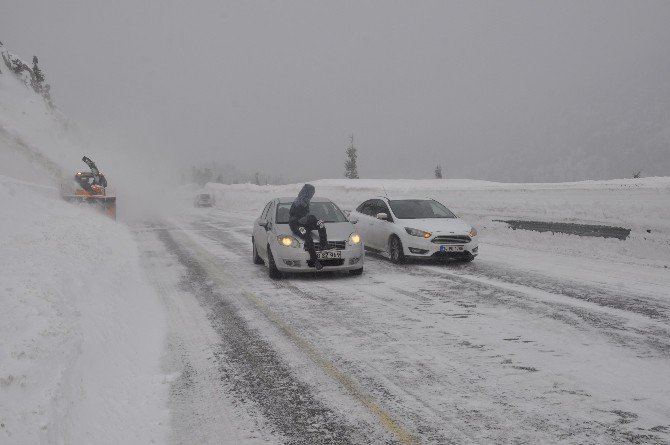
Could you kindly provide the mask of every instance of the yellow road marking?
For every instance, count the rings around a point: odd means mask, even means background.
[[[418,439],[405,429],[400,423],[395,420],[381,407],[376,403],[374,399],[360,388],[353,379],[338,369],[336,365],[319,352],[311,343],[306,340],[256,295],[245,289],[241,289],[242,295],[273,323],[290,339],[321,369],[334,380],[339,383],[373,415],[377,418],[383,427],[395,436],[402,445],[414,445],[419,443]],[[210,276],[213,280],[218,281],[221,286],[225,288],[230,286],[221,276],[221,270],[211,266],[212,262],[208,261],[201,265],[207,269]],[[197,251],[200,255],[207,256],[214,260],[219,260],[216,256],[199,245],[194,241],[189,239],[191,248]],[[187,233],[183,238],[190,238]]]
[[[385,411],[367,394],[362,391],[355,382],[336,367],[335,364],[322,355],[313,345],[300,336],[298,332],[285,322],[262,301],[255,294],[242,289],[242,293],[253,303],[255,307],[277,326],[289,338],[304,352],[328,375],[347,389],[347,391],[364,405],[369,412],[379,419],[380,423],[397,437],[400,443],[409,445],[418,443],[418,441]]]

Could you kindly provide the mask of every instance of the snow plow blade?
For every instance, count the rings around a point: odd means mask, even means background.
[[[115,220],[116,220],[116,197],[112,196],[94,195],[95,196],[77,195],[68,195],[62,197],[67,201],[73,203],[82,203],[96,207],[100,212]]]

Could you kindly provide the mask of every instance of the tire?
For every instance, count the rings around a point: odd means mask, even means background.
[[[268,264],[268,274],[270,278],[274,280],[282,278],[282,273],[277,269],[276,264],[269,245],[267,246]]]
[[[467,263],[472,262],[475,258],[477,256],[471,255],[468,256],[464,258],[459,259],[459,262],[463,263]]]
[[[257,265],[264,264],[264,263],[263,259],[259,256],[256,248],[254,239],[252,236],[252,243],[253,259],[253,263]]]
[[[401,241],[396,235],[392,235],[389,240],[389,249],[390,259],[392,263],[397,264],[401,264],[405,263],[406,259]]]
[[[352,270],[349,270],[349,274],[353,276],[358,276],[362,275],[363,271],[363,270],[362,266],[361,268]]]

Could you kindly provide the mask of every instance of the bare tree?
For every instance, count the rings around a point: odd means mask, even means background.
[[[441,165],[438,164],[436,167],[434,172],[436,180],[437,179],[441,179],[443,178]]]
[[[633,178],[640,178],[642,173],[642,170],[634,170],[633,173]]]

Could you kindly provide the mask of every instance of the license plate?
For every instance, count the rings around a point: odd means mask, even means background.
[[[341,259],[342,252],[340,251],[320,251],[322,252],[317,252],[317,258],[320,259]]]
[[[443,246],[440,246],[440,251],[443,252],[463,252],[464,250],[464,246],[456,246],[448,245],[450,246],[445,245],[441,245]]]

